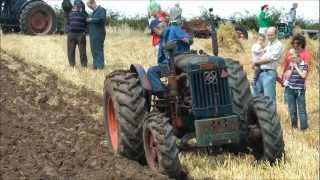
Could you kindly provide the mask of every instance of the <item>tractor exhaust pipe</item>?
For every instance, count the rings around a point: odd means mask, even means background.
[[[217,36],[215,28],[215,22],[216,24],[212,11],[213,13],[213,8],[209,8],[210,22],[211,28],[211,32],[212,48],[213,54],[216,56],[218,56],[218,47]]]

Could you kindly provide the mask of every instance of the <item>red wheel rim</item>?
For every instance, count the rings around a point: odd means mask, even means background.
[[[118,149],[118,128],[117,121],[115,115],[114,105],[111,97],[108,97],[106,110],[107,112],[107,119],[106,119],[108,126],[108,131],[112,146],[115,151]]]
[[[52,18],[47,12],[40,10],[36,10],[29,16],[28,21],[28,25],[29,31],[31,31],[33,33],[45,33],[49,32],[52,26]]]
[[[158,171],[158,164],[157,145],[153,135],[150,131],[148,131],[146,139],[146,149],[145,151],[147,162],[150,168],[154,171]]]

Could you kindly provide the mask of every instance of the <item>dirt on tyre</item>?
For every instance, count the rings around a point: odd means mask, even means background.
[[[32,35],[43,34],[49,34],[53,33],[56,29],[56,16],[54,10],[46,3],[42,1],[34,1],[36,2],[31,2],[24,7],[20,15],[20,28],[21,32]]]
[[[266,160],[273,164],[281,159],[284,153],[284,146],[283,135],[281,125],[277,115],[276,109],[270,97],[264,96],[257,96],[252,99],[249,104],[248,109],[246,113],[246,117],[249,124],[249,146],[252,150],[253,154],[257,160]]]
[[[247,146],[247,139],[248,125],[246,117],[245,116],[244,117],[246,108],[252,98],[252,95],[250,89],[250,85],[245,72],[242,65],[237,61],[230,59],[225,59],[226,67],[227,65],[228,77],[228,84],[231,90],[233,101],[232,107],[233,111],[234,112],[239,116],[240,124],[240,144],[230,147],[232,152],[244,152]]]
[[[121,155],[129,159],[138,161],[144,164],[144,154],[142,136],[143,119],[148,109],[145,107],[146,101],[143,95],[143,88],[136,74],[128,71],[115,71],[106,77],[104,84],[104,117],[103,121],[104,125],[104,130],[109,143],[108,144],[110,148],[117,154]]]
[[[146,116],[143,127],[143,133],[144,149],[147,162],[149,166],[152,170],[160,173],[166,175],[171,178],[180,179],[182,175],[181,166],[178,154],[179,152],[176,143],[176,138],[173,133],[173,128],[170,123],[169,118],[162,113],[158,112],[151,112]]]

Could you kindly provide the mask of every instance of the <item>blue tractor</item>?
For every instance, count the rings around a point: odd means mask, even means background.
[[[179,179],[183,178],[182,168],[178,155],[180,151],[196,149],[204,149],[212,151],[229,150],[236,153],[241,152],[251,152],[256,159],[269,161],[273,164],[282,158],[284,151],[284,144],[281,126],[277,114],[276,109],[270,98],[265,96],[252,97],[248,80],[242,66],[238,61],[218,56],[218,46],[213,17],[211,16],[211,34],[214,55],[208,55],[203,52],[189,52],[181,54],[175,54],[176,42],[170,42],[165,47],[169,61],[168,67],[169,71],[162,74],[164,84],[168,91],[163,94],[153,95],[153,91],[145,71],[141,65],[134,64],[127,70],[117,70],[107,75],[104,84],[104,121],[105,133],[111,150],[122,156],[145,163],[153,170],[166,175],[172,178]]]
[[[41,0],[0,0],[0,22],[1,28],[4,33],[12,31],[17,32],[22,32],[28,34],[34,35],[41,34],[48,34],[53,33],[56,29],[56,15],[53,9],[45,2]]]

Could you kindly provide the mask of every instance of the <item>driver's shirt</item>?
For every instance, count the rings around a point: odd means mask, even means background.
[[[190,41],[188,42],[192,42],[192,37],[184,31],[182,30],[180,26],[172,25],[165,29],[165,31],[161,37],[159,49],[158,58],[158,64],[161,65],[167,65],[168,63],[168,59],[165,54],[164,52],[164,48],[165,46],[168,42],[177,41],[177,46],[175,52],[177,54],[186,52],[190,51],[190,45],[191,43],[186,43],[179,41],[183,39],[187,39]]]

